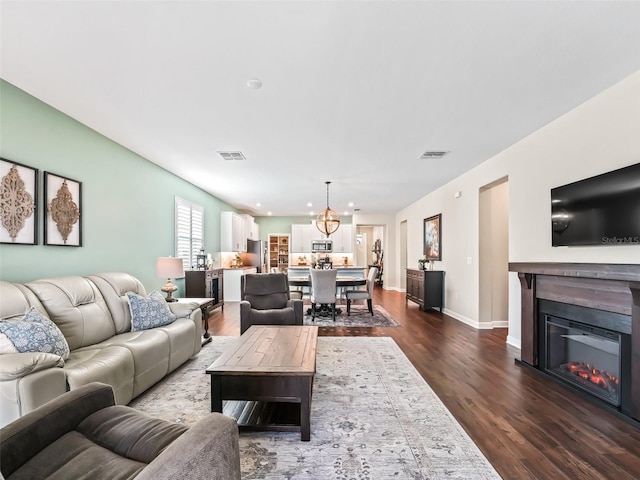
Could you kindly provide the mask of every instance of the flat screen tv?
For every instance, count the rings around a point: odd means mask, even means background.
[[[640,245],[640,163],[551,189],[552,246],[618,245],[629,244]]]

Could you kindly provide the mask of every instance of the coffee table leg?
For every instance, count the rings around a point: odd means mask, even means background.
[[[211,375],[211,412],[217,412],[222,413],[222,408],[221,377],[215,375]]]
[[[301,437],[301,441],[310,441],[310,412],[313,377],[304,377],[301,381],[301,392],[300,399],[301,397],[300,415]]]

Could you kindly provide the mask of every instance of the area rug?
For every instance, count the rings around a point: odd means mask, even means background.
[[[339,315],[336,315],[335,322],[330,315],[324,316],[317,315],[313,322],[312,317],[306,310],[311,307],[305,304],[304,325],[327,326],[364,327],[401,327],[402,325],[380,306],[376,305],[373,306],[374,315],[372,316],[365,305],[351,305],[351,315],[347,317],[345,305],[339,305],[343,312]]]
[[[500,479],[498,474],[416,370],[394,341],[388,337],[318,337],[317,371],[314,383],[311,418],[311,442],[301,442],[299,432],[243,432],[239,435],[242,479],[296,480],[309,479],[331,480],[436,479]],[[160,418],[191,425],[210,412],[209,377],[203,372],[236,337],[215,337],[198,355],[132,402],[131,406]]]

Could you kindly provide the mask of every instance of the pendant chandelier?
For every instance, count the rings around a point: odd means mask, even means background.
[[[327,208],[321,213],[317,216],[316,221],[316,227],[324,234],[328,237],[338,229],[340,224],[340,217],[338,213],[330,209],[329,204],[329,189],[330,181],[326,181],[325,183],[327,186]]]

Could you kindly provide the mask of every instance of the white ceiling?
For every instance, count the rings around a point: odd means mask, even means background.
[[[237,207],[257,215],[303,215],[326,206],[325,180],[331,180],[330,207],[343,213],[351,200],[363,214],[393,213],[501,151],[640,68],[640,2],[442,1],[283,1],[174,1],[1,1],[0,77],[142,156]],[[241,150],[248,159],[243,162],[222,160],[217,151]],[[442,160],[418,160],[425,150],[451,151]],[[249,89],[245,83],[253,76],[262,80],[262,89]]]

